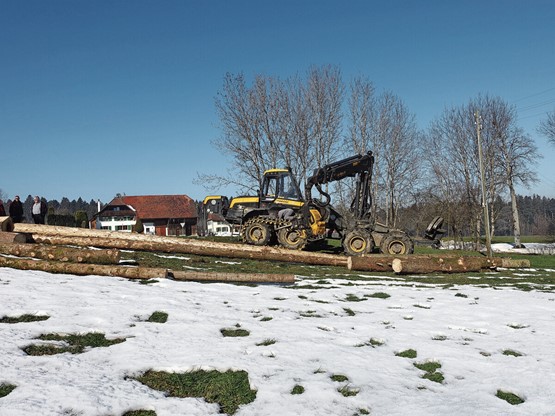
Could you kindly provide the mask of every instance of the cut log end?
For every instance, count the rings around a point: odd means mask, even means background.
[[[5,232],[13,232],[14,230],[14,224],[12,218],[8,216],[1,216],[0,219],[0,231]]]

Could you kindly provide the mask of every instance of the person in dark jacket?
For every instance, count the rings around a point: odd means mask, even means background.
[[[9,207],[9,215],[12,219],[14,223],[21,223],[23,220],[23,205],[20,200],[20,198],[17,194],[14,199],[11,203]]]
[[[42,201],[38,196],[35,196],[34,201],[34,203],[32,207],[32,214],[35,224],[45,224],[45,219],[47,212],[48,208],[46,202]]]

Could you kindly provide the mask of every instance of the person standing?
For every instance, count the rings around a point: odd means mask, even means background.
[[[38,196],[34,196],[34,203],[32,207],[32,214],[35,224],[45,224],[45,219],[47,212],[47,206],[45,202],[41,200]]]
[[[12,219],[14,223],[21,223],[23,220],[23,205],[20,200],[20,198],[17,194],[14,199],[11,203],[9,207],[9,215]]]

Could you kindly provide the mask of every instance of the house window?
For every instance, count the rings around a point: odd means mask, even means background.
[[[131,231],[132,227],[131,225],[120,225],[116,226],[116,231]]]

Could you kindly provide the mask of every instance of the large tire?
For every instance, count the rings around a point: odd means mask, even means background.
[[[303,232],[300,231],[293,228],[283,228],[278,231],[277,236],[278,243],[283,247],[289,249],[300,250],[304,248],[307,242],[307,240]]]
[[[271,237],[271,231],[268,225],[264,223],[253,220],[249,220],[243,225],[244,229],[244,241],[249,244],[259,246],[264,246],[269,244]]]
[[[363,231],[354,230],[348,233],[345,237],[343,241],[343,247],[346,254],[352,256],[360,256],[364,254],[367,254],[372,252],[374,248],[374,243],[373,239],[371,235]]]
[[[385,237],[382,241],[380,247],[381,252],[385,254],[392,255],[405,255],[414,253],[414,244],[412,240],[408,235],[404,234],[393,234]]]

